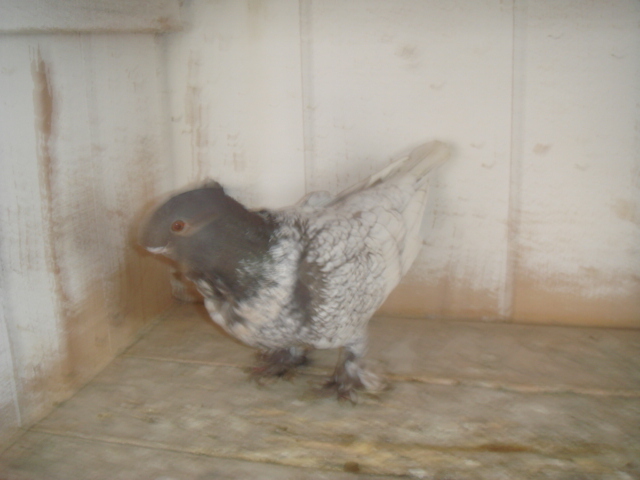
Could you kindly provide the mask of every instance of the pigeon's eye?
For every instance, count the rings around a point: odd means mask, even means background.
[[[178,221],[173,222],[171,226],[171,231],[175,232],[179,232],[183,230],[185,227],[185,222],[181,220],[176,220]]]

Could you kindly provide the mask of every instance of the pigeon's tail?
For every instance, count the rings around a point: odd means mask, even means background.
[[[384,169],[373,175],[367,181],[368,185],[362,187],[365,188],[398,178],[411,177],[418,183],[424,180],[429,172],[446,162],[450,156],[450,149],[448,145],[439,141],[433,141],[424,144],[414,149],[409,156],[394,162]]]
[[[403,201],[399,201],[402,197],[392,196],[400,202],[391,202],[401,215],[401,220],[394,231],[394,235],[399,254],[399,270],[400,276],[406,274],[421,248],[424,235],[423,227],[424,213],[427,206],[428,183],[429,173],[447,161],[450,157],[450,149],[448,145],[438,141],[434,141],[422,145],[414,149],[409,156],[387,167],[390,171],[387,176],[382,177],[383,185],[396,185],[407,194]],[[385,172],[379,172],[379,176]]]
[[[446,162],[450,156],[450,149],[448,145],[439,141],[432,141],[415,148],[407,157],[404,157],[392,163],[383,169],[348,189],[341,192],[333,199],[331,203],[335,203],[356,192],[375,187],[382,184],[408,181],[414,184],[420,184],[424,182],[429,172]]]

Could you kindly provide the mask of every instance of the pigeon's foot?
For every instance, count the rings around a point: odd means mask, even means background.
[[[257,353],[258,363],[250,372],[251,377],[260,384],[264,383],[264,380],[270,378],[283,378],[289,380],[294,377],[297,367],[310,363],[306,355],[306,351],[296,348],[291,348]]]
[[[355,405],[358,401],[358,391],[374,394],[384,391],[388,386],[385,381],[371,371],[365,369],[353,361],[348,361],[343,364],[339,365],[331,378],[323,387],[323,392],[336,393],[339,401],[348,401]]]

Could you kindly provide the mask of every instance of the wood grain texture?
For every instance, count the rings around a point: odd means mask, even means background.
[[[153,473],[162,464],[168,476],[180,464],[189,472],[210,471],[215,461],[220,474],[233,463],[246,474],[263,468],[260,478],[337,478],[345,472],[359,473],[362,479],[375,475],[462,480],[492,480],[498,478],[535,478],[541,474],[560,480],[575,478],[634,478],[638,471],[639,333],[608,329],[588,329],[378,318],[372,328],[371,360],[384,365],[394,388],[374,397],[362,395],[358,406],[343,405],[313,393],[330,370],[325,357],[303,370],[291,381],[282,380],[261,386],[248,380],[245,369],[253,363],[250,351],[224,336],[193,307],[176,308],[124,356],[117,359],[81,391],[35,427],[22,440],[0,457],[0,474],[11,478],[50,479],[67,472],[66,479],[90,470],[96,478],[129,478],[131,470]],[[68,447],[87,441],[74,455],[62,454]],[[104,477],[110,465],[113,477]],[[177,463],[166,466],[167,457]]]

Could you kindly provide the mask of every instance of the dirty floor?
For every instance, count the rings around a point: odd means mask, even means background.
[[[386,318],[372,320],[369,364],[388,378],[393,388],[377,397],[361,395],[358,406],[315,395],[315,390],[332,370],[336,352],[314,352],[314,362],[293,379],[260,386],[247,380],[246,368],[253,363],[253,351],[222,335],[199,306],[184,305],[174,308],[125,353],[120,356],[82,390],[30,430],[0,456],[1,480],[91,480],[318,479],[337,480],[410,478],[442,480],[515,480],[519,479],[640,480],[640,331],[532,326]]]

